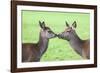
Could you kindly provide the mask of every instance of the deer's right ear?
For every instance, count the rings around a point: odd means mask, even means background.
[[[43,21],[44,22],[39,21],[39,24],[42,29],[46,28],[45,27],[45,22]]]
[[[68,25],[67,21],[65,21],[67,27],[69,27],[69,23]]]
[[[75,20],[72,25],[73,28],[76,28],[77,26],[77,24]]]

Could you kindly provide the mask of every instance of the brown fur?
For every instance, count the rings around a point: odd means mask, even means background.
[[[38,48],[37,44],[29,43],[23,43],[22,46],[22,51],[23,49],[22,54],[22,58],[23,56],[22,62],[26,61],[26,62],[30,61],[30,62],[34,61],[38,61],[38,58],[35,57],[37,57],[39,52],[39,48]]]
[[[88,58],[89,60],[90,56],[90,41],[88,40],[84,40],[83,45],[83,49],[82,47],[83,51],[82,49],[82,55],[85,59]]]

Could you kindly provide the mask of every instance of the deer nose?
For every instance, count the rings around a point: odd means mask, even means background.
[[[61,34],[56,35],[59,37],[57,38],[62,38],[61,35]]]
[[[62,34],[60,34],[62,33],[58,34],[58,38],[62,38]]]
[[[58,36],[58,34],[55,34],[55,36]]]

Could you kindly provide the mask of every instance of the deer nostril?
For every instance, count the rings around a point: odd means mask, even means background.
[[[59,37],[57,38],[61,38],[61,34],[56,35]]]
[[[58,34],[55,34],[55,36],[58,36]]]

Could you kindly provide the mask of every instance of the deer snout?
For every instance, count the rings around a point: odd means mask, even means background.
[[[61,34],[57,34],[58,38],[62,38],[62,34],[60,33]]]
[[[57,37],[58,35],[56,33],[52,32],[54,35],[54,37]]]
[[[55,37],[59,36],[57,35],[59,34],[55,34]]]
[[[58,36],[58,35],[54,33],[54,38]]]

